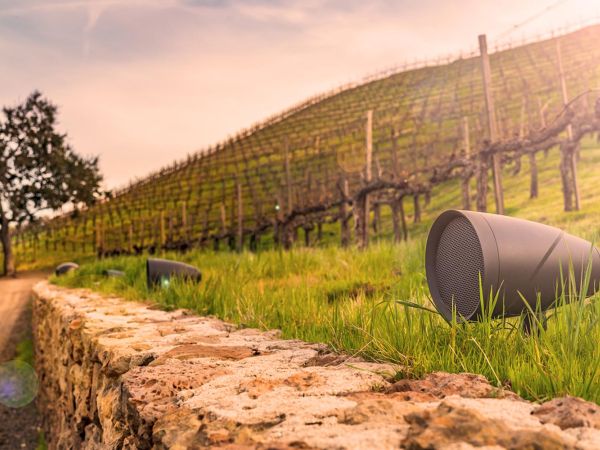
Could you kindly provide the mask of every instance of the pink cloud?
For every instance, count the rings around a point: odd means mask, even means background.
[[[19,8],[0,10],[0,56],[3,62],[0,98],[4,104],[13,104],[37,87],[61,106],[61,125],[79,152],[100,155],[108,186],[113,187],[185,156],[311,95],[372,72],[418,57],[432,57],[474,48],[478,33],[487,32],[492,38],[542,8],[536,0],[510,0],[501,3],[470,0],[451,3],[439,1],[370,2],[312,0],[308,1],[202,2],[199,7],[175,1],[106,1],[87,2],[29,3]],[[576,20],[582,8],[591,14],[597,12],[589,0],[572,0],[526,28],[528,35],[564,23],[566,19]],[[511,37],[521,37],[521,29]]]

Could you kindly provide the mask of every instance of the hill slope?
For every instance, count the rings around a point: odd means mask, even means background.
[[[486,146],[487,127],[480,58],[470,57],[447,64],[402,72],[347,90],[306,107],[266,126],[247,133],[142,180],[117,193],[114,198],[75,215],[54,220],[47,226],[33,231],[35,236],[18,240],[23,261],[32,257],[32,251],[61,250],[73,254],[89,254],[162,248],[184,248],[194,244],[206,245],[211,240],[228,239],[233,243],[240,232],[255,244],[260,235],[289,223],[309,229],[315,225],[347,218],[350,210],[339,209],[352,206],[350,199],[365,185],[364,171],[367,111],[373,111],[372,133],[373,137],[372,177],[407,183],[372,192],[372,203],[385,204],[403,197],[424,194],[428,197],[433,187],[448,178],[465,174],[452,172],[446,178],[437,176],[439,169],[446,170],[450,162],[464,156],[465,136],[469,137],[472,159]],[[563,107],[555,39],[522,46],[491,55],[492,81],[500,141],[536,133],[552,122]],[[572,99],[596,86],[600,78],[600,25],[559,37],[567,91]],[[577,107],[588,110],[593,102],[585,95]],[[344,180],[349,184],[345,197],[341,188]]]

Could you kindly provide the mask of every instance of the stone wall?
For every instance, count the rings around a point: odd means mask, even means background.
[[[497,448],[600,449],[600,407],[576,398],[557,399],[540,406],[524,401],[512,393],[496,389],[479,375],[434,373],[422,380],[392,381],[395,368],[330,353],[325,346],[281,339],[277,331],[264,332],[238,328],[213,318],[195,316],[185,311],[165,312],[148,305],[103,297],[86,290],[66,290],[43,282],[35,287],[34,318],[37,366],[42,388],[37,401],[44,416],[50,448],[125,449],[194,449],[212,447],[231,449],[389,448],[430,449],[443,448],[466,449],[477,447]]]

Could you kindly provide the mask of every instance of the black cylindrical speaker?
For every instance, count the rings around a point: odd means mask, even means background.
[[[55,276],[60,276],[65,274],[72,270],[78,269],[79,265],[75,263],[71,262],[65,262],[67,263],[63,263],[56,267],[55,272]]]
[[[147,281],[147,285],[149,289],[153,287],[162,286],[169,283],[171,278],[176,277],[195,282],[201,282],[201,274],[198,269],[190,265],[175,261],[167,260],[163,259],[149,258],[146,265]]]
[[[598,290],[600,281],[600,253],[590,242],[568,234],[559,229],[535,222],[499,215],[468,211],[450,210],[441,214],[433,224],[428,237],[426,249],[426,271],[428,284],[435,306],[445,319],[451,321],[455,309],[457,322],[478,320],[482,314],[480,292],[483,296],[484,306],[490,301],[490,293],[498,296],[496,305],[491,313],[492,317],[516,316],[527,310],[521,294],[534,311],[539,300],[542,310],[553,307],[561,290],[561,279],[567,282],[572,271],[579,287],[591,263],[591,278],[586,294],[591,295]]]

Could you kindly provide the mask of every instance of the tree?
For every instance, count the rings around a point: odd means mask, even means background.
[[[15,263],[10,235],[11,227],[34,222],[39,218],[40,211],[55,210],[66,204],[72,204],[76,207],[92,204],[100,194],[99,185],[102,180],[98,167],[98,157],[85,158],[76,154],[66,141],[66,135],[57,132],[55,128],[57,123],[57,107],[35,90],[22,104],[11,108],[3,107],[4,121],[0,122],[0,239],[2,243],[4,258],[4,275],[12,275],[16,273]]]

